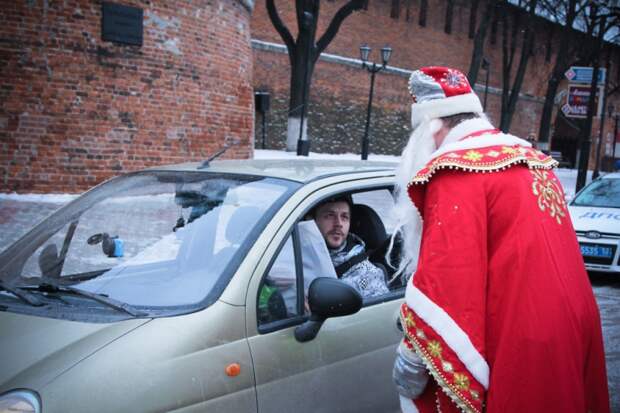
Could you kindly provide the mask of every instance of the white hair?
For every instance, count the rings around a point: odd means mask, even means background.
[[[400,163],[396,171],[395,198],[395,204],[391,215],[396,222],[396,226],[392,234],[386,256],[386,262],[397,270],[391,280],[404,275],[408,280],[417,267],[418,256],[422,231],[422,221],[420,213],[409,197],[407,187],[419,170],[423,168],[431,159],[431,155],[436,149],[434,134],[441,129],[443,122],[439,119],[424,118],[419,125],[412,133],[407,144],[402,153]],[[399,234],[401,235],[400,254],[400,260],[397,268],[393,265],[391,257],[395,239]]]

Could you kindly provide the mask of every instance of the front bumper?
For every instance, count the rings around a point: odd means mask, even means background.
[[[577,237],[580,246],[586,269],[592,271],[620,273],[620,235],[612,234],[601,234],[601,237],[595,239],[586,237],[585,232],[577,231]]]

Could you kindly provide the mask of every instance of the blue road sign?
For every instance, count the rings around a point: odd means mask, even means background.
[[[565,76],[570,82],[577,83],[583,83],[590,84],[592,79],[593,69],[592,67],[587,67],[573,66],[565,72]],[[605,81],[606,69],[603,68],[599,68],[598,75],[597,84],[603,84]]]

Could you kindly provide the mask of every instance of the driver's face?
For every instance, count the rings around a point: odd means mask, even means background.
[[[315,221],[319,229],[325,240],[328,247],[333,249],[342,246],[346,239],[350,228],[350,209],[348,203],[344,202],[335,202],[323,205],[316,211]]]

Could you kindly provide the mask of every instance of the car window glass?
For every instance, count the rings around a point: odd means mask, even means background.
[[[388,233],[391,233],[395,227],[396,221],[393,216],[392,212],[394,204],[394,199],[390,190],[386,189],[375,190],[356,193],[352,195],[353,202],[356,204],[365,204],[372,208],[380,217]]]
[[[287,181],[259,177],[230,174],[156,171],[127,176],[110,181],[81,197],[42,223],[26,236],[10,271],[0,271],[4,281],[28,288],[34,288],[49,281],[70,285],[81,290],[135,306],[144,306],[150,311],[185,311],[182,306],[198,305],[210,295],[219,293],[269,218],[284,200],[291,184]],[[84,300],[84,310],[88,310],[92,303]],[[66,306],[67,312],[74,312],[77,306]]]
[[[295,258],[292,235],[289,235],[271,266],[260,288],[258,300],[258,318],[259,324],[263,324],[283,319],[297,315],[297,287]]]
[[[620,179],[608,178],[605,178],[594,181],[589,185],[577,196],[573,202],[573,205],[582,206],[590,206],[603,207],[620,208]]]

